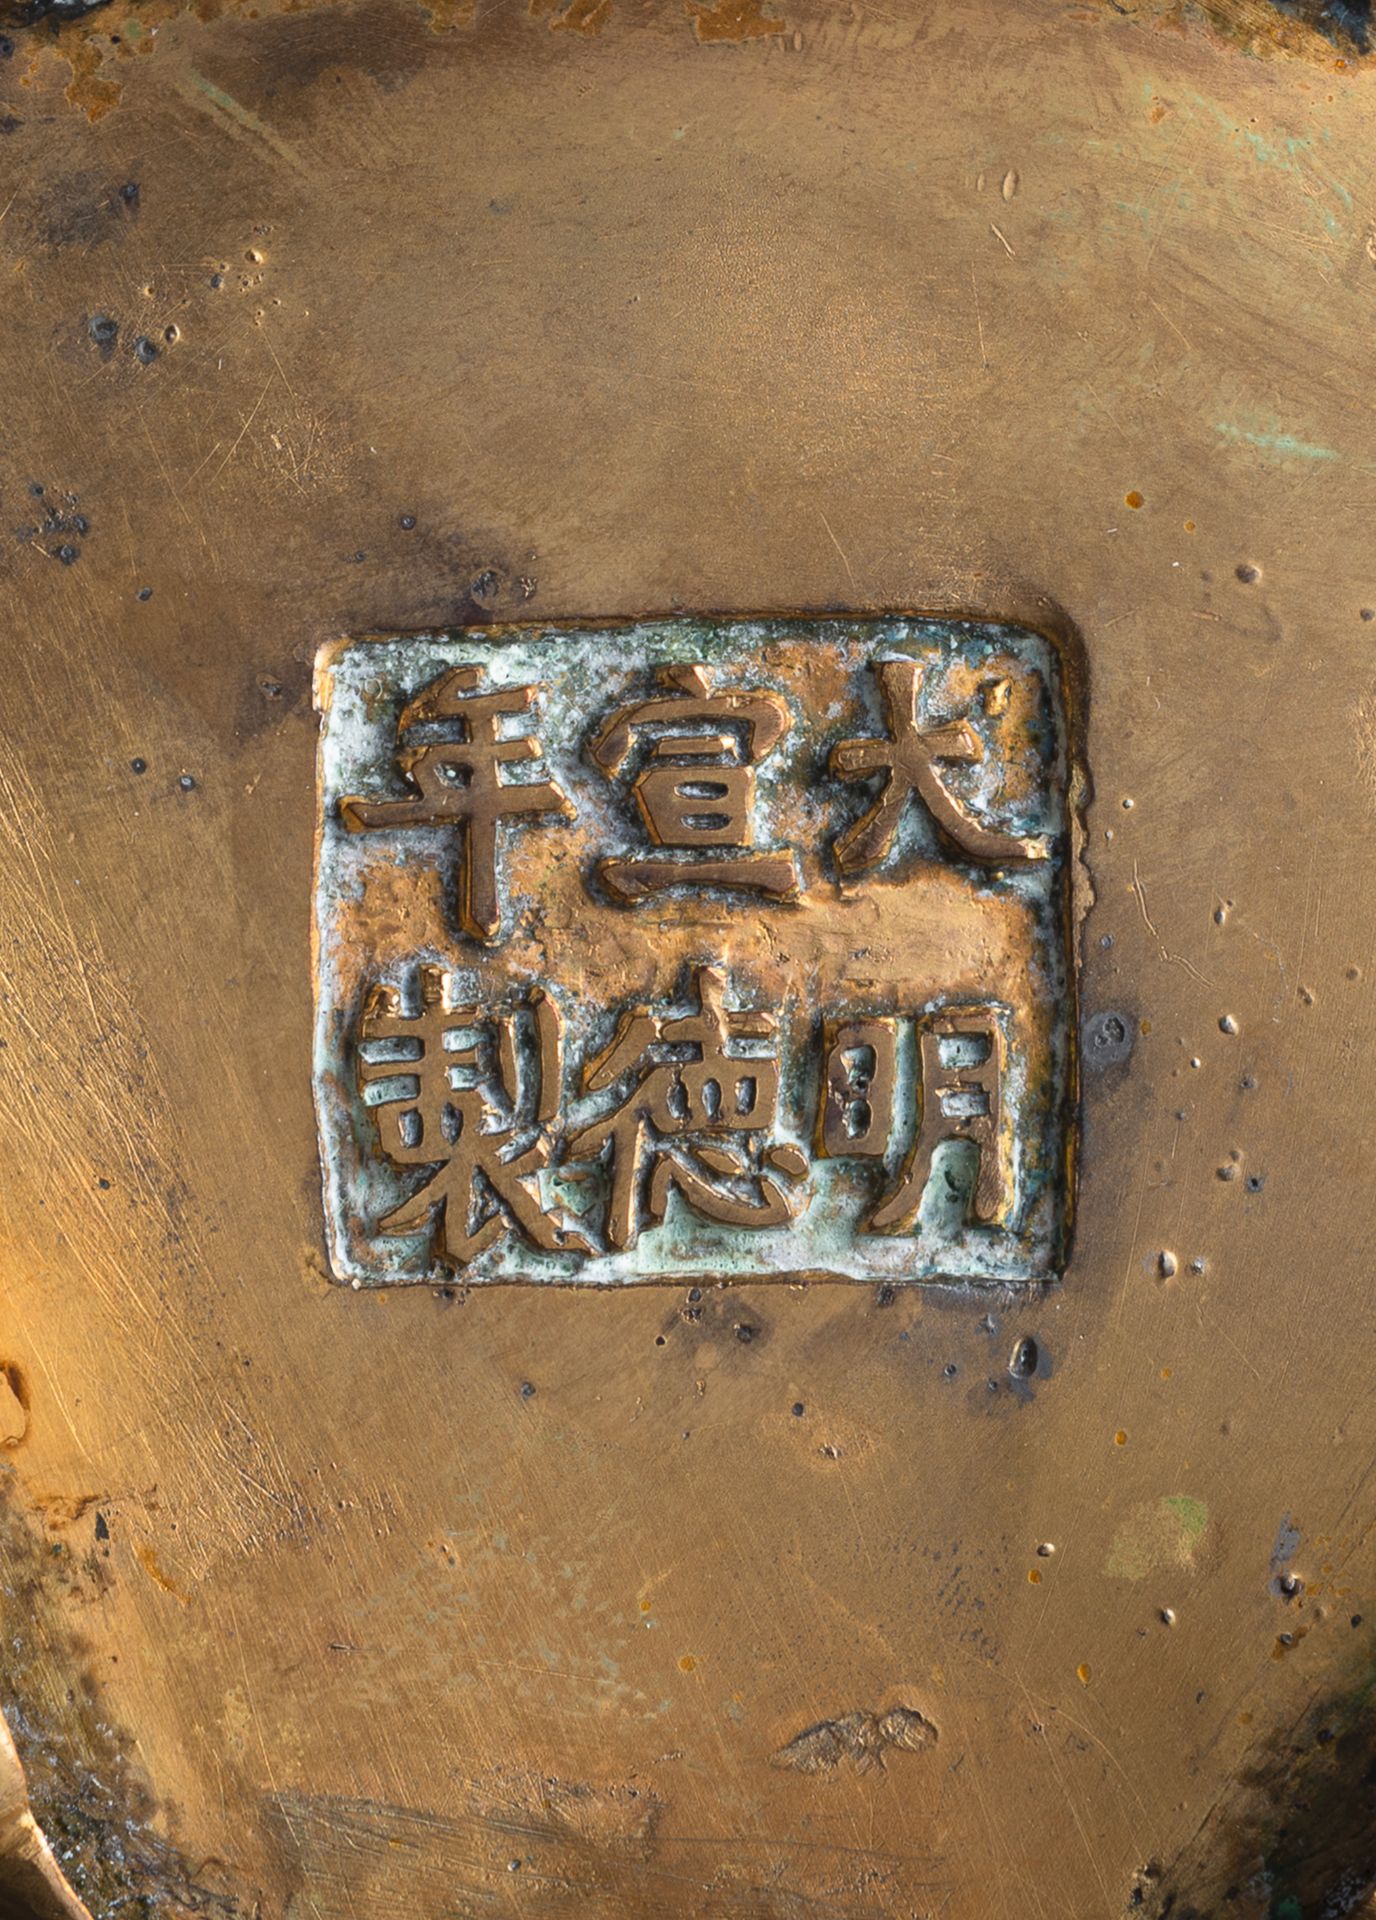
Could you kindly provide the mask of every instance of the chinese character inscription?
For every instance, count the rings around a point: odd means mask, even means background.
[[[813,1278],[1030,1284],[1059,1272],[1067,1230],[1073,977],[1068,941],[1070,747],[1059,661],[1052,643],[1019,629],[968,622],[833,618],[460,633],[346,643],[322,659],[315,1087],[332,1269],[356,1285],[520,1280],[609,1285],[687,1278]]]

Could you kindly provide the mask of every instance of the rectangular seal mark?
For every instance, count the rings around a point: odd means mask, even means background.
[[[834,617],[473,630],[349,641],[325,650],[316,673],[321,732],[315,915],[315,1093],[329,1252],[334,1276],[357,1287],[444,1281],[607,1285],[726,1278],[1031,1285],[1060,1273],[1068,1234],[1075,978],[1069,930],[1070,744],[1060,658],[1047,638],[1012,626],[943,619]]]

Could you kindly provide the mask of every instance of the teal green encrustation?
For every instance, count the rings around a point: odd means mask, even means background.
[[[1336,449],[1304,440],[1293,434],[1274,427],[1255,426],[1250,429],[1227,421],[1216,424],[1215,431],[1226,440],[1248,446],[1281,459],[1314,462],[1338,461],[1342,457]]]

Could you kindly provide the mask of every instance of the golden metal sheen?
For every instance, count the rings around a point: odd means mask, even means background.
[[[0,38],[0,1147],[0,1706],[0,1908],[62,1919],[425,1920],[494,1913],[621,1920],[1303,1919],[1360,1911],[1376,1872],[1370,1802],[1376,1609],[1370,1104],[1376,1032],[1373,79],[1365,7],[1101,0],[510,0],[147,0],[34,14],[15,0]]]

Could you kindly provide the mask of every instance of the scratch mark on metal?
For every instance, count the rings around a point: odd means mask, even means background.
[[[256,114],[204,75],[191,71],[189,78],[193,91],[186,94],[192,103],[210,113],[211,118],[230,123],[227,128],[260,142],[301,177],[308,177],[309,171],[298,153],[270,126]]]
[[[1158,946],[1160,959],[1168,963],[1178,965],[1202,984],[1210,987],[1213,983],[1186,957],[1171,952],[1164,942],[1148,911],[1144,885],[1141,880],[1137,860],[1133,860],[1133,887],[1143,920]]]
[[[257,415],[276,376],[276,373],[269,375],[255,404],[245,419],[238,435],[213,475],[212,480],[217,479],[234,456]],[[204,460],[196,471],[198,475],[206,463]]]
[[[835,534],[825,513],[819,507],[817,511],[827,534],[841,559],[852,589],[856,587],[854,575],[847,556]]]
[[[971,263],[970,274],[974,298],[981,362],[986,369],[990,364],[987,356],[981,310],[976,276],[973,263]]]

